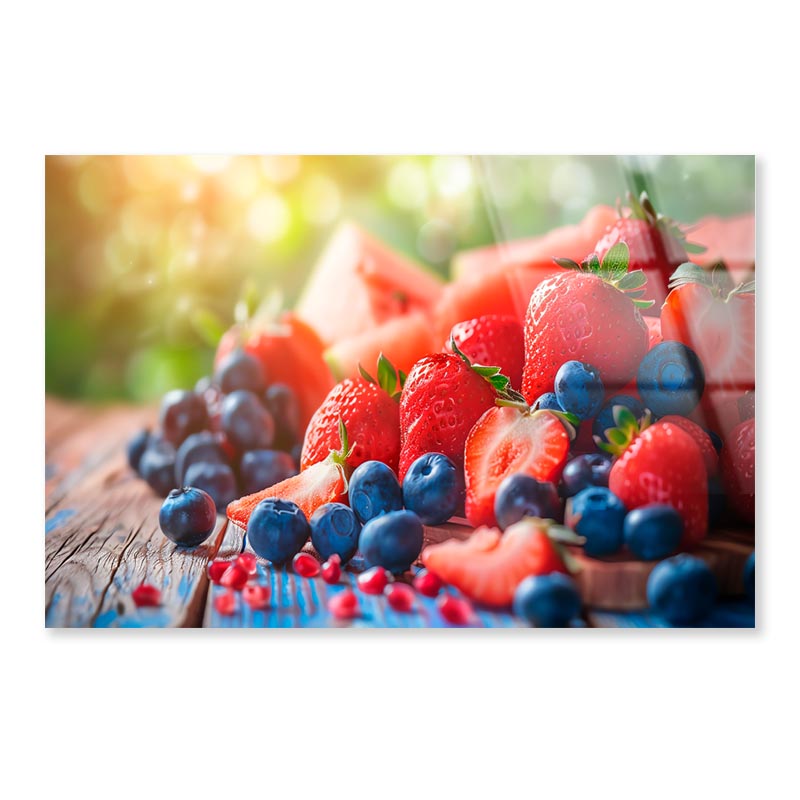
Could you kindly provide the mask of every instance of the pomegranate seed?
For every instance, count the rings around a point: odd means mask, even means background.
[[[358,576],[357,581],[358,588],[363,592],[367,594],[382,594],[387,585],[390,577],[388,572],[380,566],[369,569]]]
[[[356,595],[351,589],[345,589],[329,599],[327,606],[330,613],[335,617],[339,619],[350,619],[358,615],[358,600]]]
[[[324,581],[329,584],[334,584],[338,583],[341,575],[341,557],[337,554],[333,554],[327,561],[323,563],[321,570],[321,574]]]
[[[257,571],[257,559],[255,555],[247,552],[242,552],[237,558],[235,563],[245,570],[249,576],[255,575]]]
[[[442,587],[442,582],[435,574],[428,571],[422,571],[413,579],[413,584],[417,591],[426,596],[433,598],[438,595]]]
[[[137,607],[148,607],[159,606],[161,603],[161,593],[159,589],[149,584],[143,583],[132,591],[132,597]]]
[[[218,595],[214,599],[214,608],[220,615],[229,616],[235,612],[236,606],[236,596],[232,591],[228,591]]]
[[[441,597],[437,602],[438,607],[441,614],[444,619],[454,625],[463,625],[467,624],[471,621],[473,614],[472,607],[466,600],[448,594]]]
[[[397,612],[406,613],[410,612],[414,606],[414,592],[406,583],[391,583],[386,590],[386,594],[389,605]]]
[[[249,576],[245,569],[233,561],[223,574],[220,583],[221,585],[234,590],[241,590],[247,582]]]
[[[320,571],[320,565],[317,559],[308,553],[300,552],[295,555],[292,561],[293,570],[298,574],[304,577],[310,578],[319,575]]]
[[[208,564],[207,573],[211,581],[216,584],[219,584],[223,575],[232,562],[223,560],[214,560]]]
[[[242,594],[244,600],[253,611],[262,610],[269,606],[270,592],[270,587],[263,585],[251,584],[244,587]]]

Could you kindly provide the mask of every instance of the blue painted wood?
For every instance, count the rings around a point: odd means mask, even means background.
[[[588,616],[591,624],[596,627],[619,628],[665,628],[680,627],[703,628],[755,628],[755,610],[753,605],[745,600],[737,599],[723,601],[717,604],[711,614],[705,619],[694,625],[684,626],[673,626],[661,617],[646,610],[637,612],[621,612],[591,611]]]

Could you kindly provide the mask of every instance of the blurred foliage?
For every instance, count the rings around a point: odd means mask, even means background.
[[[175,386],[188,387],[211,366],[214,337],[233,320],[236,303],[247,281],[262,295],[278,286],[288,307],[295,301],[305,278],[335,225],[343,218],[354,219],[393,246],[445,275],[453,252],[495,241],[539,234],[556,225],[578,221],[596,202],[613,204],[630,188],[646,186],[660,211],[687,223],[709,213],[726,215],[754,209],[754,159],[734,156],[605,157],[528,156],[464,157],[355,156],[321,157],[51,156],[46,161],[46,390],[61,395],[96,399],[123,398],[148,400]]]

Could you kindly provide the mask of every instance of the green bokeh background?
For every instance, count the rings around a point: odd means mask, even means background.
[[[614,204],[629,189],[647,188],[660,211],[688,224],[707,214],[726,215],[754,210],[754,158],[747,156],[673,156],[655,157],[571,156],[269,156],[51,156],[46,158],[46,390],[51,394],[96,400],[118,399],[151,400],[173,387],[189,387],[211,367],[213,328],[232,324],[236,300],[249,283],[261,294],[280,288],[286,306],[291,307],[328,236],[342,219],[353,219],[394,247],[445,276],[454,252],[500,240],[540,234],[557,225],[577,222],[594,203]]]

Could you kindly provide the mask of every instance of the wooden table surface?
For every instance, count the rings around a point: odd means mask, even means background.
[[[360,614],[353,622],[339,623],[326,612],[327,599],[355,582],[355,574],[346,570],[339,585],[330,587],[319,578],[307,579],[259,559],[258,580],[271,586],[271,605],[263,611],[252,612],[239,598],[235,612],[225,617],[216,612],[213,601],[221,587],[210,584],[205,570],[213,558],[233,558],[242,548],[242,533],[220,516],[215,532],[204,545],[189,550],[176,547],[159,530],[158,514],[162,500],[126,466],[125,444],[135,431],[155,421],[154,409],[125,406],[88,407],[50,398],[46,399],[45,504],[45,625],[51,627],[308,627],[447,627],[432,600],[419,596],[416,611],[407,615],[392,611],[384,597],[359,594]],[[620,613],[590,608],[576,626],[601,627],[667,627],[666,623],[638,609]],[[737,597],[721,602],[703,627],[753,627],[753,606]],[[714,549],[725,549],[725,570],[737,565],[752,547],[743,541],[709,543],[709,558],[718,558]],[[477,608],[474,623],[478,627],[519,627],[523,624],[509,613]],[[131,593],[142,581],[161,589],[162,605],[152,608],[136,608]],[[426,530],[426,541],[435,541],[459,531],[454,527]],[[608,580],[609,564],[599,563],[606,572],[586,571],[583,579]]]

